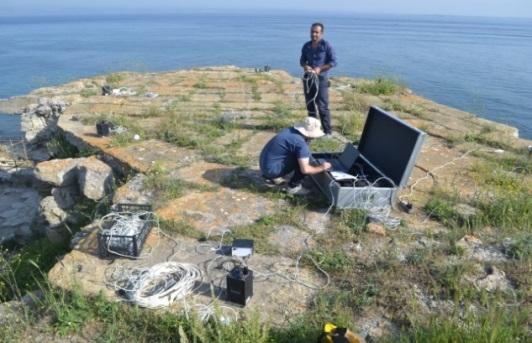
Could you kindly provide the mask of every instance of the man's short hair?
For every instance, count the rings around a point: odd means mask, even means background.
[[[318,25],[321,29],[322,34],[324,31],[324,26],[323,24],[319,22],[316,22],[311,25],[311,29],[315,27],[318,27]]]

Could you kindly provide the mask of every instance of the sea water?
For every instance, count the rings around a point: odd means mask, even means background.
[[[0,17],[0,98],[24,94],[35,88],[62,83],[80,78],[121,70],[144,71],[160,71],[214,65],[235,65],[243,67],[261,67],[266,65],[287,70],[295,76],[300,75],[299,58],[301,46],[309,37],[309,25],[316,20],[325,23],[325,38],[331,42],[337,53],[338,65],[330,74],[372,78],[381,76],[397,78],[417,93],[440,103],[471,112],[483,117],[517,127],[522,137],[532,138],[532,19],[483,18],[434,16],[414,16],[266,13],[219,14],[184,12],[155,15],[96,16]],[[6,130],[5,123],[0,123],[1,130]]]

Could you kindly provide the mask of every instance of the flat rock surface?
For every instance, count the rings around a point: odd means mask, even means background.
[[[280,253],[284,256],[288,255],[293,256],[296,254],[298,254],[306,249],[314,246],[314,243],[312,239],[310,234],[306,232],[289,225],[282,225],[275,228],[275,231],[268,237],[269,243],[277,247],[278,247]]]
[[[228,272],[221,267],[229,268],[228,258],[207,249],[198,249],[199,243],[195,240],[177,235],[171,239],[157,234],[155,229],[150,233],[139,260],[117,259],[112,262],[98,257],[98,244],[96,236],[96,226],[93,231],[85,238],[48,273],[54,285],[67,289],[79,287],[88,294],[95,295],[101,292],[110,299],[121,300],[113,288],[112,273],[120,268],[145,267],[169,260],[179,262],[193,263],[200,267],[204,275],[203,284],[197,291],[187,297],[187,304],[206,304],[212,300],[208,285],[212,283],[216,294],[223,305],[230,306],[239,311],[240,307],[225,301],[225,277]],[[301,282],[290,282],[286,279],[294,276],[295,268],[295,260],[277,256],[266,256],[255,254],[248,260],[248,265],[255,275],[253,297],[244,310],[251,311],[257,310],[269,317],[273,322],[281,322],[307,309],[310,300],[315,291],[307,286],[319,287],[325,283],[325,278],[309,269],[301,268],[298,278]],[[183,303],[177,302],[174,309],[179,309]],[[212,242],[213,247],[218,243]],[[301,283],[308,284],[304,287]]]
[[[237,226],[250,224],[265,216],[273,214],[279,210],[279,204],[273,201],[255,194],[247,192],[223,188],[216,192],[192,192],[180,198],[170,201],[163,207],[158,210],[160,217],[165,220],[184,221],[188,223],[198,230],[207,233],[215,231],[222,231]]]

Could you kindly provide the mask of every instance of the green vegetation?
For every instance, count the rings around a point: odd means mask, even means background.
[[[265,119],[264,129],[268,129],[272,130],[277,131],[284,128],[292,126],[298,119],[294,112],[292,107],[291,107],[285,103],[278,101],[273,104],[274,106],[271,111],[271,112]]]
[[[164,233],[174,235],[181,235],[198,239],[205,237],[204,233],[196,230],[189,224],[183,221],[177,221],[161,220],[159,223],[161,229]]]
[[[9,249],[0,246],[0,302],[8,301],[14,298],[19,298],[27,293],[39,288],[40,284],[45,278],[45,274],[55,265],[58,257],[69,251],[69,238],[82,227],[88,224],[108,211],[108,203],[109,199],[105,199],[98,203],[86,199],[77,203],[70,213],[81,219],[77,226],[65,225],[54,230],[62,230],[65,237],[65,241],[53,243],[45,237],[39,238],[22,247],[14,246]]]
[[[395,111],[407,113],[412,115],[421,119],[426,119],[428,118],[427,114],[423,110],[423,109],[418,106],[410,104],[405,105],[398,100],[388,98],[384,100],[383,109],[387,111]]]
[[[400,85],[394,80],[389,78],[378,78],[374,80],[365,81],[355,87],[357,91],[361,93],[365,93],[375,95],[390,95],[395,93],[404,87]]]
[[[21,249],[15,249],[14,251],[4,250],[0,250],[0,302],[8,301],[16,297],[19,298],[28,292],[34,290],[43,279],[42,271],[46,272],[57,262],[56,257],[68,251],[68,243],[52,244],[45,236],[32,242]]]
[[[247,83],[251,86],[252,98],[255,101],[260,101],[262,98],[258,89],[258,83],[259,79],[255,76],[241,75],[239,78],[241,82]]]
[[[110,73],[106,78],[106,83],[112,87],[115,88],[119,87],[121,82],[124,80],[124,76],[122,74],[118,73]]]
[[[163,111],[157,106],[151,106],[146,109],[145,109],[143,113],[143,117],[147,118],[156,117],[160,117],[163,113]]]
[[[168,173],[163,167],[156,163],[150,170],[144,182],[144,188],[151,191],[155,194],[157,200],[157,204],[163,204],[169,200],[181,197],[191,190],[202,191],[211,191],[215,190],[214,187],[197,184],[181,180],[171,176]]]
[[[310,147],[311,151],[316,152],[328,152],[330,153],[339,152],[343,151],[345,144],[336,139],[335,139],[316,138],[318,139],[313,139],[310,143]]]
[[[366,114],[369,108],[369,104],[365,97],[362,95],[352,91],[342,91],[343,103],[343,110],[351,112],[361,113]]]
[[[46,147],[52,158],[59,159],[63,159],[67,158],[78,157],[79,153],[78,149],[67,141],[65,137],[62,133],[57,133],[50,138],[46,144]]]
[[[206,89],[207,87],[207,81],[205,76],[203,76],[198,79],[198,80],[193,86],[194,88],[199,89]]]
[[[61,132],[58,132],[50,138],[46,144],[46,147],[49,153],[52,158],[57,159],[75,158],[92,156],[97,154],[98,150],[90,148],[84,148],[80,150],[69,142]]]
[[[339,129],[340,133],[348,138],[352,141],[357,140],[360,136],[363,129],[363,126],[365,122],[365,114],[353,113],[349,113],[339,117]]]
[[[511,311],[494,307],[489,309],[489,311],[480,315],[468,311],[464,317],[457,314],[450,317],[446,316],[432,317],[426,324],[418,326],[414,326],[401,334],[399,339],[396,338],[388,340],[388,342],[411,342],[420,343],[424,342],[445,343],[449,342],[472,343],[497,342],[515,342],[526,341],[529,337],[523,327],[526,327],[527,318],[529,314],[526,310]]]
[[[467,142],[471,142],[476,143],[483,145],[484,145],[497,149],[510,150],[514,150],[505,142],[504,142],[490,138],[485,136],[485,133],[469,133],[464,136],[464,140]]]
[[[98,89],[94,87],[88,87],[81,90],[80,95],[83,97],[89,97],[98,95],[99,93]]]

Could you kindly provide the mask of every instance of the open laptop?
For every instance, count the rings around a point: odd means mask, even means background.
[[[359,155],[359,151],[351,143],[347,143],[343,151],[340,156],[328,159],[320,158],[315,160],[320,164],[327,162],[331,163],[332,167],[330,171],[331,176],[336,180],[340,180],[355,179],[355,176],[349,174],[349,170],[355,162]]]

